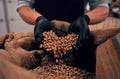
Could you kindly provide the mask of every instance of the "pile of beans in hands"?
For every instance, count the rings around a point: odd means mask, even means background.
[[[78,40],[78,35],[74,33],[69,34],[65,36],[59,37],[51,30],[52,31],[44,32],[43,31],[44,41],[43,39],[41,46],[40,44],[40,48],[44,48],[48,51],[52,51],[54,55],[54,58],[62,58],[65,54],[66,56],[66,52],[72,49],[72,47],[76,48],[77,50],[76,44],[77,38]]]

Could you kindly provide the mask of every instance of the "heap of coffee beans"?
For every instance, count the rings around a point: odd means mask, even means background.
[[[40,79],[95,79],[95,76],[92,74],[91,74],[85,70],[82,70],[78,68],[70,66],[64,65],[66,64],[62,64],[60,65],[45,66],[40,66],[30,71],[32,72]]]
[[[48,51],[53,51],[54,55],[55,58],[59,58],[65,55],[66,55],[66,51],[68,51],[72,49],[72,47],[76,48],[77,50],[76,44],[77,38],[78,40],[78,35],[74,33],[72,33],[62,37],[58,37],[53,31],[47,31],[49,32],[45,32],[43,33],[44,39],[42,42],[42,45],[41,43],[40,48],[44,48]]]

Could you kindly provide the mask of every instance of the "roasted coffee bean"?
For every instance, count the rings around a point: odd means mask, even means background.
[[[95,76],[90,73],[87,72],[87,71],[79,69],[79,68],[68,66],[64,64],[59,65],[47,66],[40,66],[30,71],[33,72],[35,75],[36,73],[36,76],[40,79],[95,79]]]
[[[43,33],[44,39],[42,42],[42,45],[41,43],[40,48],[44,48],[48,51],[53,51],[54,53],[54,57],[56,58],[60,58],[64,56],[65,54],[66,56],[66,52],[72,49],[72,47],[75,47],[76,49],[76,42],[78,38],[78,35],[74,33],[69,34],[63,37],[59,37],[52,31],[48,31],[50,32],[45,32]]]

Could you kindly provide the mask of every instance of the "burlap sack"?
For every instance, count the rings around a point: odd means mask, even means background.
[[[6,38],[4,45],[4,49],[7,51],[4,53],[1,51],[2,53],[1,52],[2,56],[4,54],[5,58],[9,59],[11,62],[23,67],[28,68],[32,68],[38,65],[39,64],[42,57],[43,51],[39,50],[31,50],[33,45],[31,45],[35,42],[32,31],[30,32],[25,32],[15,33],[11,33],[9,34],[7,40]]]
[[[31,73],[29,72],[27,72],[29,71],[16,65],[11,63],[3,57],[1,55],[0,58],[0,79],[37,79],[37,77]],[[4,53],[5,53],[5,52],[4,51]]]

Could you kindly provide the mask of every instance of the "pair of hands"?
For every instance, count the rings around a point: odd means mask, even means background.
[[[88,28],[89,21],[89,17],[86,15],[82,15],[84,16],[80,16],[78,19],[71,23],[68,29],[68,33],[67,31],[68,35],[70,33],[74,33],[79,34],[79,38],[78,38],[76,46],[78,47],[76,48],[80,48],[83,47],[86,42],[89,38],[89,26]],[[46,18],[42,16],[41,16],[39,17],[38,17],[36,21],[37,21],[34,29],[34,33],[35,39],[38,43],[39,44],[41,44],[43,39],[44,39],[43,34],[44,31],[48,31],[53,30],[57,35],[57,28],[53,25],[55,24],[53,24]]]

